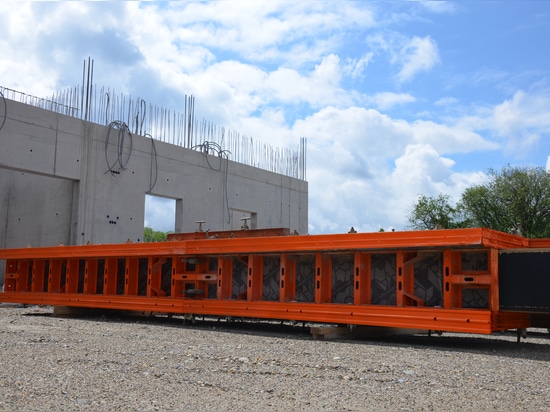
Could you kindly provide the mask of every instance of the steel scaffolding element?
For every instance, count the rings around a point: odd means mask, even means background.
[[[172,241],[157,243],[138,243],[9,249],[0,250],[0,259],[6,260],[5,285],[0,301],[26,304],[113,309],[145,312],[286,320],[351,325],[364,325],[487,334],[503,330],[530,327],[529,313],[499,310],[499,252],[503,250],[521,250],[531,247],[528,239],[487,229],[446,230],[295,236],[285,234],[276,236],[211,236],[207,233],[173,237]],[[549,247],[549,242],[538,241],[537,247]]]

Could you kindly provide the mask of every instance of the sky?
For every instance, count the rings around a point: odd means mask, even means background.
[[[94,84],[143,98],[159,106],[181,111],[185,95],[195,96],[195,115],[276,147],[298,148],[300,137],[307,138],[307,179],[309,186],[309,234],[344,233],[352,227],[361,232],[410,229],[408,217],[419,195],[432,196],[447,194],[456,202],[466,188],[483,182],[488,170],[508,165],[550,168],[550,1],[308,1],[293,0],[255,1],[219,1],[129,2],[46,2],[0,1],[0,86],[41,97],[82,83],[83,60],[94,59]],[[172,230],[175,221],[165,203],[149,204],[144,222],[156,230]]]

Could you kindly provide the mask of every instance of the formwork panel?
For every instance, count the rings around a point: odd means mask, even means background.
[[[280,291],[279,279],[280,271],[280,258],[277,254],[277,256],[265,256],[263,261],[264,265],[263,274],[263,282],[262,299],[268,301],[279,301]]]
[[[442,254],[438,252],[429,254],[423,257],[423,259],[415,263],[414,274],[414,279],[415,283],[414,288],[414,294],[424,300],[425,306],[434,307],[439,307],[443,306],[443,263]]]
[[[332,259],[332,303],[341,303],[354,304],[354,299],[353,281],[354,279],[354,254],[335,254]]]
[[[247,274],[248,268],[247,263],[242,259],[244,258],[234,257],[233,262],[232,285],[232,299],[242,299],[246,296],[247,286]]]
[[[489,305],[489,289],[478,288],[474,289],[467,288],[462,290],[462,308],[488,309]]]
[[[502,252],[499,256],[499,266],[500,270],[499,277],[500,303],[500,310],[507,310],[533,312],[550,313],[550,251],[539,252],[525,251],[517,251],[513,252]]]
[[[315,255],[297,255],[296,272],[296,301],[301,302],[314,302],[315,298],[315,268],[316,262]]]
[[[371,288],[372,292],[371,303],[377,305],[396,305],[396,257],[394,253],[389,254],[372,254],[372,284]]]

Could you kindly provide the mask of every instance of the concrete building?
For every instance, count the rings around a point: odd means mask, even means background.
[[[140,242],[143,237],[146,194],[174,199],[176,206],[174,227],[176,232],[196,231],[198,221],[204,221],[203,228],[213,230],[240,230],[243,217],[249,217],[248,226],[252,228],[271,228],[284,227],[302,234],[307,232],[308,206],[308,186],[306,181],[232,161],[220,155],[212,155],[206,146],[201,150],[194,150],[128,133],[123,126],[97,124],[2,97],[0,104],[0,249],[30,246],[73,245],[106,243]]]

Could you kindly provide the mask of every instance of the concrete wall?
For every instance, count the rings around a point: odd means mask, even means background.
[[[198,220],[205,220],[204,229],[218,230],[237,229],[242,226],[242,216],[252,216],[249,226],[253,228],[287,227],[300,233],[307,233],[307,182],[226,160],[211,155],[138,136],[119,138],[119,131],[6,99],[7,117],[4,127],[0,131],[0,248],[65,244],[105,243],[118,243],[142,240],[143,234],[146,193],[176,200],[176,232],[196,231]]]

